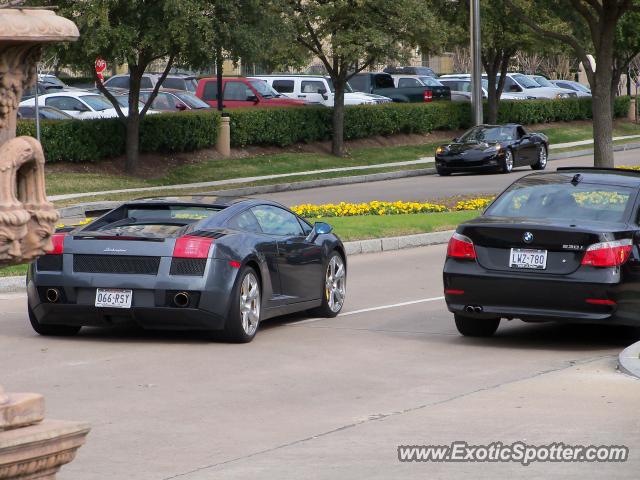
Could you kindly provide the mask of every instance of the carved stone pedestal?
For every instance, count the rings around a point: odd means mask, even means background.
[[[0,267],[33,261],[51,248],[51,238],[58,215],[52,204],[47,201],[44,180],[44,155],[40,142],[30,137],[15,138],[17,109],[23,90],[36,82],[36,63],[40,57],[42,46],[49,42],[76,40],[79,34],[75,24],[51,11],[2,8],[0,12]],[[60,467],[73,459],[78,448],[84,443],[90,427],[84,423],[44,420],[44,399],[42,395],[30,393],[6,394],[0,384],[0,480],[53,480]]]

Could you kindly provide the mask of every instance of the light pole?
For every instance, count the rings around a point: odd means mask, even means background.
[[[470,29],[471,33],[470,46],[472,66],[471,78],[472,84],[472,119],[475,126],[483,123],[482,82],[481,46],[480,27],[480,9],[479,0],[471,0],[470,5]]]

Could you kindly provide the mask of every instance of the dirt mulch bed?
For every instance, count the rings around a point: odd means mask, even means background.
[[[176,167],[204,162],[210,160],[223,159],[215,149],[211,148],[193,152],[169,154],[141,154],[138,167],[133,177],[142,178],[160,178]],[[362,148],[404,146],[447,141],[462,132],[456,131],[437,131],[426,135],[414,134],[403,134],[387,137],[379,136],[362,139],[345,141],[347,150]],[[329,154],[331,150],[331,141],[324,141],[305,144],[298,144],[283,148],[267,146],[248,146],[244,148],[234,148],[231,152],[231,158],[239,159],[263,155],[272,155],[284,153],[308,153]],[[92,163],[82,163],[60,162],[47,164],[47,171],[53,173],[99,173],[107,175],[120,175],[124,173],[125,158],[123,156]]]

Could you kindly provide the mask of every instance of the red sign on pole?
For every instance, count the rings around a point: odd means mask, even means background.
[[[101,82],[105,80],[104,79],[103,72],[106,70],[107,64],[105,60],[99,57],[98,57],[95,62],[95,70],[98,78]]]

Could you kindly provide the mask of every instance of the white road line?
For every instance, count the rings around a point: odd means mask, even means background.
[[[387,305],[373,307],[351,311],[339,314],[338,316],[340,317],[382,310],[401,307],[411,305],[442,300],[444,299],[444,296],[440,296],[438,297],[434,297],[410,301]],[[313,318],[290,323],[287,325],[297,325],[311,323],[322,320],[327,320],[324,318]]]

